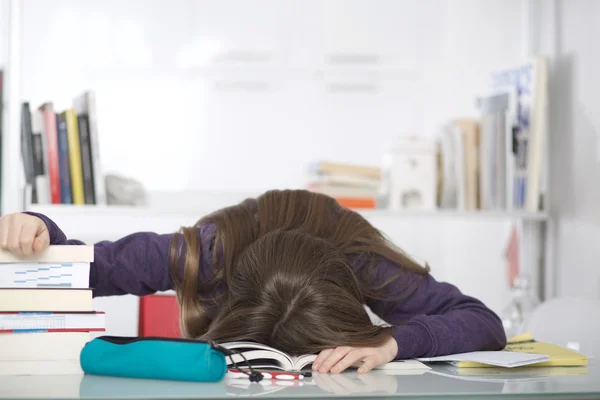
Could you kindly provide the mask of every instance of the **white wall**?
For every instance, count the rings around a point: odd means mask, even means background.
[[[253,191],[276,187],[301,187],[308,161],[324,158],[378,165],[388,142],[403,134],[436,135],[439,124],[454,116],[475,116],[474,96],[487,86],[489,70],[518,62],[521,54],[522,1],[468,0],[346,0],[342,1],[206,0],[146,1],[143,7],[134,1],[52,0],[24,0],[23,95],[35,105],[51,99],[59,109],[69,106],[74,94],[91,87],[97,91],[100,118],[101,154],[104,170],[135,177],[151,191],[174,191],[219,189]],[[374,222],[402,247],[419,258],[431,262],[435,277],[455,283],[465,292],[481,298],[498,312],[509,298],[504,279],[503,249],[508,227],[508,221],[420,220],[392,221],[380,219]],[[93,241],[115,236],[81,237],[75,220],[64,227],[70,236]],[[344,56],[364,63],[340,66],[330,60]]]
[[[600,37],[600,3],[592,0],[559,0],[547,3],[554,6],[554,11],[551,6],[541,8],[538,13],[540,27],[538,41],[540,51],[555,58],[551,65],[550,108],[550,129],[552,160],[551,169],[551,185],[552,191],[551,208],[557,218],[556,243],[557,292],[561,295],[570,295],[600,298],[600,252],[598,244],[600,240],[600,140],[600,107],[598,70],[600,65],[600,49],[596,39]]]
[[[378,0],[308,1],[175,0],[167,6],[159,0],[145,2],[143,7],[134,2],[75,0],[25,0],[23,95],[35,105],[52,99],[59,110],[70,105],[73,95],[90,86],[98,91],[103,169],[129,175],[142,181],[149,190],[230,189],[244,190],[302,186],[308,161],[325,158],[379,165],[386,144],[401,134],[435,134],[440,122],[452,116],[474,114],[473,95],[487,84],[487,73],[496,66],[515,63],[520,54],[520,0],[502,2],[469,0],[453,1]],[[364,60],[340,66],[329,59],[341,56]]]

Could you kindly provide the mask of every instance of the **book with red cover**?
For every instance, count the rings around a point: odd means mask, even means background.
[[[46,103],[39,107],[43,114],[44,126],[44,132],[46,139],[47,163],[47,169],[49,176],[50,191],[52,204],[61,204],[61,193],[59,167],[58,139],[57,130],[57,124],[56,115],[54,111],[52,103]]]
[[[138,336],[156,336],[172,338],[177,338],[181,337],[179,325],[179,309],[176,297],[172,295],[149,295],[140,298],[139,313],[139,325]]]

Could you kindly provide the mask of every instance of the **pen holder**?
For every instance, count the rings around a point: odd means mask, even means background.
[[[216,382],[223,379],[227,369],[225,355],[207,342],[195,340],[163,338],[157,337],[130,337],[102,336],[92,340],[85,345],[80,354],[80,361],[82,369],[86,374],[122,377],[203,382]]]

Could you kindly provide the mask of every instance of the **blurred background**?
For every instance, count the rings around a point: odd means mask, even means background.
[[[598,79],[600,2],[589,0],[174,0],[168,1],[0,0],[0,100],[2,111],[1,196],[2,214],[26,209],[42,212],[54,219],[70,237],[93,242],[143,230],[171,232],[215,210],[270,189],[301,188],[326,193],[359,212],[415,258],[430,263],[434,277],[457,284],[463,292],[478,297],[504,318],[507,330],[515,329],[541,302],[568,296],[600,298],[600,208],[599,167],[600,163]],[[96,300],[98,309],[107,310],[107,328],[111,334],[138,334],[139,299],[128,296]]]

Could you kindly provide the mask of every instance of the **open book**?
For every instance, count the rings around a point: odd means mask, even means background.
[[[234,354],[226,359],[229,367],[233,367],[233,361],[237,364],[238,368],[247,368],[248,364],[244,360],[244,356],[254,369],[272,369],[288,371],[298,371],[310,369],[317,355],[313,354],[302,355],[295,357],[276,349],[262,344],[251,342],[229,342],[220,344],[226,348],[242,354]],[[377,367],[377,369],[392,370],[418,370],[425,371],[431,369],[424,364],[416,360],[402,360],[388,363]]]

